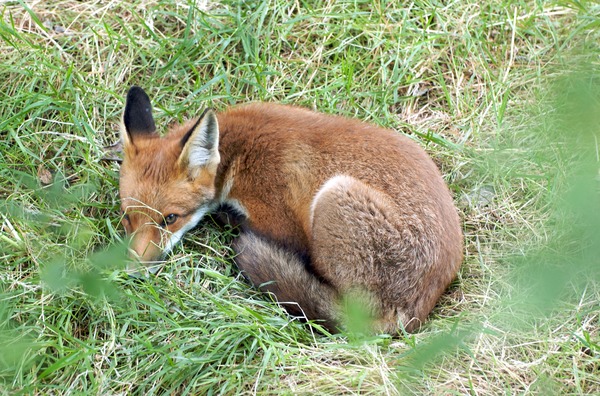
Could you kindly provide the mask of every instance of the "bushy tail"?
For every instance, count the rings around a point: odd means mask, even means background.
[[[305,317],[310,320],[319,320],[321,324],[331,332],[337,331],[338,325],[337,317],[338,307],[338,295],[332,286],[323,282],[309,271],[299,255],[251,232],[243,232],[234,243],[234,249],[237,254],[235,260],[237,265],[250,282],[261,290],[273,294],[281,305],[292,315]]]

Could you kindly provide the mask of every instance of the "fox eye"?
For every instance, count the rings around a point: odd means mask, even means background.
[[[174,223],[178,218],[178,215],[174,214],[170,214],[166,216],[165,216],[164,220],[164,224],[166,225],[170,225]]]

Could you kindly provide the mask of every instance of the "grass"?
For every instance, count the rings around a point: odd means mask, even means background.
[[[0,393],[5,394],[538,394],[600,394],[600,285],[598,150],[600,6],[588,1],[416,1],[408,3],[385,1],[212,2],[171,0],[117,1],[50,0],[46,1],[0,1],[0,222]],[[129,85],[142,85],[154,100],[157,122],[163,125],[195,116],[206,106],[222,109],[233,104],[259,100],[290,103],[367,120],[406,133],[424,146],[440,166],[450,186],[464,222],[466,257],[458,278],[439,303],[426,326],[418,333],[392,339],[382,336],[365,339],[352,334],[329,336],[289,318],[278,306],[247,286],[232,264],[228,233],[217,230],[209,220],[174,251],[158,277],[138,284],[121,276],[123,252],[117,197],[118,164],[104,160],[104,147],[118,141],[118,121]]]

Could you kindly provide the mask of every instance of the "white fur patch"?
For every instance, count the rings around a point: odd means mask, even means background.
[[[211,160],[212,156],[212,151],[208,150],[200,145],[193,144],[190,148],[189,153],[188,159],[188,163],[191,168],[197,168],[205,165]]]
[[[312,228],[315,208],[323,193],[331,189],[339,186],[343,184],[347,184],[351,181],[355,179],[350,176],[344,175],[336,175],[325,182],[317,192],[314,197],[311,204],[310,211],[310,224]]]
[[[233,177],[229,177],[226,181],[223,186],[223,187],[219,196],[219,201],[222,203],[226,201],[227,200],[231,190],[233,186],[234,181]]]
[[[220,160],[220,156],[218,150],[219,138],[217,121],[215,115],[210,110],[203,118],[192,134],[190,141],[186,144],[189,146],[187,150],[187,160],[189,168],[197,168],[211,164],[218,164]],[[210,130],[211,124],[215,130]]]
[[[184,234],[196,226],[203,217],[213,208],[208,205],[199,208],[191,217],[185,225],[177,231],[171,234],[165,245],[163,249],[163,254],[165,255],[169,253],[173,248],[182,238]]]
[[[223,187],[219,196],[219,203],[228,205],[241,215],[245,217],[249,216],[248,212],[244,206],[236,199],[229,198],[229,195],[234,183],[234,178],[230,176],[226,181],[223,186]]]

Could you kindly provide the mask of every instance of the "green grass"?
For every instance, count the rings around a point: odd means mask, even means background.
[[[0,394],[458,394],[600,394],[600,293],[599,80],[600,6],[588,1],[331,1],[197,2],[176,0],[110,1],[0,1],[0,323]],[[231,263],[230,236],[207,222],[177,247],[159,275],[144,283],[122,277],[124,251],[119,220],[118,164],[104,160],[104,147],[118,141],[118,122],[128,87],[142,85],[154,100],[156,120],[161,126],[195,116],[207,106],[220,110],[234,104],[260,100],[289,103],[366,120],[405,133],[423,145],[441,167],[465,222],[465,261],[459,275],[419,333],[392,339],[381,335],[366,339],[350,334],[327,336],[314,327],[290,319],[278,306],[249,287]]]

